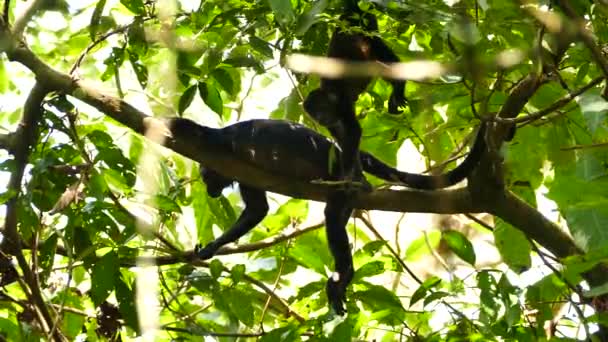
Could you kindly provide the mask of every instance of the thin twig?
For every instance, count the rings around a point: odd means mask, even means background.
[[[497,117],[491,119],[494,121],[508,123],[527,123],[541,118],[563,107],[573,100],[578,96],[590,89],[600,84],[606,77],[602,76],[594,79],[588,84],[564,96],[546,108],[531,114],[522,117],[516,118],[509,118]]]
[[[392,247],[381,235],[369,220],[362,215],[358,214],[357,218],[361,220],[371,232],[375,235],[377,239],[386,242],[385,246],[394,257],[397,261],[406,271],[418,284],[422,284],[423,282],[407,265],[396,251]]]

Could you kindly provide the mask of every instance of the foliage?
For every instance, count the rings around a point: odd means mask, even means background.
[[[7,204],[2,226],[10,224],[9,214],[14,206],[24,262],[7,256],[8,233],[4,235],[0,271],[2,275],[0,334],[10,341],[42,340],[61,333],[66,339],[130,340],[157,322],[157,340],[178,340],[209,336],[218,340],[255,339],[266,341],[427,340],[431,341],[490,340],[524,341],[589,337],[608,318],[601,308],[608,290],[585,273],[607,259],[608,241],[606,199],[607,92],[600,83],[608,74],[605,45],[608,40],[608,8],[602,1],[542,3],[544,12],[536,12],[536,5],[494,0],[462,2],[377,1],[376,7],[363,0],[360,5],[378,15],[381,36],[403,60],[425,59],[445,63],[453,72],[433,81],[407,82],[408,107],[402,115],[390,116],[385,109],[390,90],[389,83],[376,79],[356,104],[364,134],[362,148],[395,165],[401,145],[412,144],[437,170],[450,166],[439,162],[451,159],[480,117],[503,111],[517,86],[532,74],[543,80],[519,114],[517,136],[500,150],[504,159],[504,184],[508,190],[553,221],[555,233],[533,231],[503,216],[477,215],[463,227],[446,219],[404,242],[400,238],[383,241],[369,220],[362,219],[349,226],[356,271],[348,295],[348,316],[340,318],[328,313],[324,282],[333,264],[323,232],[309,222],[320,222],[321,212],[302,199],[276,200],[272,213],[234,248],[208,262],[193,263],[177,257],[198,243],[206,244],[234,223],[241,209],[237,192],[226,192],[218,199],[208,198],[194,162],[159,147],[72,97],[57,91],[46,97],[23,181],[0,189],[0,204]],[[324,55],[332,29],[341,24],[338,1],[277,0],[261,1],[230,0],[180,1],[172,13],[168,1],[50,1],[24,19],[22,1],[7,1],[10,24],[26,19],[25,38],[34,53],[51,67],[111,90],[138,108],[158,116],[186,116],[213,127],[250,117],[258,107],[270,110],[265,117],[294,120],[319,129],[301,109],[302,96],[318,86],[318,76],[289,73],[285,66],[287,56],[294,53]],[[0,59],[1,125],[0,177],[6,180],[18,173],[17,145],[26,140],[13,139],[35,76],[4,56]],[[516,50],[524,57],[506,69],[497,64],[504,52]],[[495,244],[503,262],[489,262],[483,244]],[[41,306],[57,316],[54,327],[41,325]],[[569,231],[579,249],[559,241],[559,226]],[[441,266],[430,269],[414,265],[425,262]],[[3,29],[0,50],[9,38]],[[265,248],[255,248],[255,242],[269,242]],[[555,31],[555,20],[562,22],[562,31]],[[158,267],[140,263],[152,259]],[[407,266],[414,266],[415,283]],[[394,237],[390,227],[381,234]],[[40,292],[45,301],[35,301]]]

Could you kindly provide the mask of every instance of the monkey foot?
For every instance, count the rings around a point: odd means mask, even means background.
[[[348,192],[357,192],[361,191],[366,192],[371,192],[373,189],[372,185],[370,184],[362,173],[357,174],[348,176],[343,179],[344,183],[345,191]]]
[[[338,315],[342,316],[346,313],[346,309],[344,305],[346,301],[345,290],[345,285],[335,281],[330,278],[327,283],[326,290],[328,301],[330,308],[334,310]]]
[[[196,257],[201,260],[204,260],[212,258],[217,250],[211,243],[204,247],[203,248],[200,244],[196,245],[194,252]]]

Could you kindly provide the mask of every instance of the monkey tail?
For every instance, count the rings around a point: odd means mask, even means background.
[[[486,124],[482,122],[473,145],[469,154],[462,163],[452,170],[440,175],[425,175],[400,171],[390,166],[379,160],[370,154],[365,152],[360,153],[362,166],[365,171],[384,180],[402,183],[406,186],[416,189],[425,190],[433,190],[448,187],[457,184],[468,176],[478,164],[485,149],[485,136]]]

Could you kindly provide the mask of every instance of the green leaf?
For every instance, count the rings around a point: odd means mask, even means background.
[[[215,287],[219,286],[217,281],[210,274],[203,271],[197,270],[190,276],[188,278],[193,287],[200,291],[204,293],[211,293]]]
[[[99,0],[96,5],[90,21],[89,30],[91,40],[95,40],[95,39],[100,22],[101,18],[106,2],[106,0]]]
[[[4,336],[2,337],[6,338],[6,341],[25,341],[21,334],[22,330],[18,324],[4,317],[0,317],[0,331]]]
[[[201,98],[207,106],[221,117],[223,113],[223,102],[219,92],[216,87],[212,85],[208,82],[199,82],[198,85],[199,94]]]
[[[143,0],[121,0],[120,3],[128,9],[135,14],[140,15],[145,15],[145,6]]]
[[[140,330],[135,301],[136,293],[135,295],[134,281],[130,282],[127,279],[124,273],[116,279],[115,292],[119,310],[127,326],[129,327],[139,334]]]
[[[178,107],[178,114],[181,116],[185,111],[191,104],[196,94],[197,87],[195,86],[190,86],[190,87],[186,89],[182,95],[179,100]]]
[[[273,51],[267,42],[253,35],[249,37],[249,42],[253,49],[266,57],[270,59],[274,58]]]
[[[139,61],[139,56],[130,49],[128,51],[129,60],[132,67],[139,83],[142,88],[146,88],[148,79],[148,70],[146,66]],[[180,100],[181,102],[181,97]]]
[[[295,17],[291,2],[290,0],[268,0],[271,8],[275,15],[276,20],[284,27],[288,26],[294,21]]]
[[[326,8],[328,4],[328,0],[320,0],[315,2],[310,9],[303,14],[298,17],[298,21],[296,26],[295,35],[297,36],[301,36],[307,32],[318,20],[319,15],[323,13]]]
[[[235,284],[237,284],[240,282],[244,275],[246,270],[245,265],[241,264],[240,264],[233,266],[230,272],[230,275]]]
[[[332,260],[325,242],[316,234],[307,234],[298,238],[298,239],[289,250],[289,255],[300,264],[309,269],[313,270],[319,274],[323,275],[327,275],[327,267],[331,264]]]
[[[450,293],[443,291],[435,291],[424,298],[423,306],[425,307],[433,302],[441,299],[450,296]]]
[[[329,337],[329,341],[351,341],[355,335],[354,327],[354,323],[351,319],[347,318],[336,326]]]
[[[62,333],[66,335],[71,340],[75,340],[75,337],[81,333],[83,324],[84,324],[86,318],[82,315],[67,311],[64,311],[61,323]],[[53,303],[62,305],[79,310],[83,310],[84,308],[82,297],[80,292],[70,288],[59,292],[55,298],[53,298]]]
[[[225,293],[226,299],[230,308],[231,312],[237,317],[239,321],[250,327],[254,325],[254,311],[251,300],[245,300],[250,297],[246,293],[235,288],[233,288]]]
[[[53,266],[56,254],[58,239],[58,234],[53,234],[45,240],[40,246],[39,251],[40,256],[38,261],[39,267],[44,271],[39,276],[42,282],[46,282],[46,280],[51,273]]]
[[[91,273],[91,292],[90,290],[91,298],[95,306],[98,306],[105,301],[114,288],[117,275],[119,274],[119,261],[118,257],[114,251],[110,251],[100,258],[94,266]]]
[[[473,247],[472,243],[466,238],[466,236],[459,232],[454,230],[449,230],[442,233],[442,238],[447,244],[452,251],[463,260],[468,263],[475,267],[476,256]]]
[[[214,78],[228,94],[232,95],[236,95],[235,89],[234,82],[231,75],[226,69],[222,68],[217,68],[211,72],[210,76]]]
[[[16,191],[11,189],[7,190],[7,191],[0,193],[0,205],[6,204],[5,203],[16,195]]]
[[[354,298],[358,299],[364,304],[376,310],[386,309],[390,310],[394,313],[403,313],[404,309],[399,298],[391,291],[382,286],[370,285],[368,289],[360,291],[356,291],[354,294]]]
[[[308,215],[308,202],[300,199],[291,199],[286,202],[273,214],[269,215],[264,219],[263,224],[265,226],[273,232],[283,229],[293,222],[302,222]]]
[[[232,66],[236,68],[243,67],[248,68],[252,68],[258,73],[263,73],[264,69],[263,65],[257,59],[252,56],[236,56],[225,59],[222,63]]]
[[[516,273],[520,273],[530,268],[531,264],[531,245],[524,233],[500,219],[497,219],[493,233],[494,235],[495,244],[504,262]]]
[[[223,264],[217,259],[213,259],[210,263],[209,269],[211,273],[211,276],[215,279],[219,279],[223,271]]]
[[[210,197],[207,204],[210,211],[213,215],[215,225],[216,224],[224,230],[229,229],[236,221],[236,214],[232,206],[228,200],[223,196],[216,199]]]
[[[441,232],[437,230],[434,230],[422,235],[410,243],[405,253],[406,261],[414,261],[418,260],[424,256],[428,256],[431,252],[430,248],[434,249],[438,247],[440,243],[441,239]]]
[[[386,271],[385,263],[381,261],[372,261],[362,266],[356,270],[352,282],[354,283],[361,279],[367,277],[381,274]]]
[[[293,324],[289,324],[289,325],[272,330],[265,333],[259,340],[259,342],[294,342],[302,340],[299,338],[302,332],[302,328],[297,326]]]
[[[167,196],[159,194],[157,194],[152,200],[152,202],[156,208],[163,211],[167,213],[181,213],[181,207],[172,199]]]
[[[438,287],[441,283],[441,279],[435,276],[433,276],[422,283],[414,293],[411,298],[409,306],[411,307],[412,306],[420,300],[424,298],[429,290],[433,288]]]

